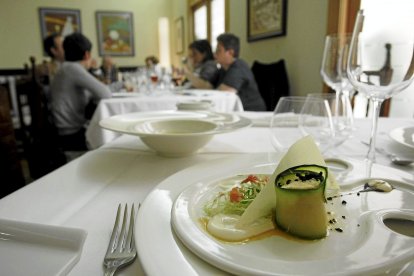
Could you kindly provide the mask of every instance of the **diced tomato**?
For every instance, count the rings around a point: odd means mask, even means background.
[[[230,197],[230,201],[233,202],[240,202],[242,200],[243,196],[243,195],[244,194],[240,193],[239,188],[235,187],[230,191],[229,195]]]
[[[254,175],[250,175],[240,183],[245,183],[249,182],[256,183],[259,181],[258,177]]]

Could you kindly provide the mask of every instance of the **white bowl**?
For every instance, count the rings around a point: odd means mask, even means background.
[[[194,119],[165,119],[163,120],[155,120],[135,125],[134,130],[138,133],[141,140],[149,147],[154,150],[160,155],[170,157],[179,157],[191,155],[195,153],[206,144],[210,141],[215,133],[217,126],[214,122]]]
[[[153,149],[160,155],[174,157],[184,156],[193,154],[211,139],[213,135],[235,131],[244,128],[248,127],[252,124],[251,120],[235,114],[227,113],[220,113],[209,111],[183,111],[170,110],[166,111],[140,112],[116,115],[108,118],[102,119],[99,124],[102,128],[121,133],[140,137],[143,142],[149,147]]]

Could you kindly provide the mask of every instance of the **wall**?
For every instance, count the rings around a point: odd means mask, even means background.
[[[374,12],[378,13],[375,20],[376,25],[384,25],[384,20],[380,15],[386,12],[389,20],[395,24],[399,23],[398,17],[402,12],[410,14],[414,14],[414,2],[411,0],[395,0],[391,2],[386,0],[361,0],[361,8],[364,9],[366,15],[371,14]],[[402,91],[392,96],[389,117],[405,117],[414,118],[414,82],[412,84]],[[400,31],[407,32],[409,34],[413,34],[409,28],[404,28],[405,24],[401,24],[400,28],[395,28]]]
[[[187,54],[187,47],[189,44],[189,38],[188,29],[186,26],[188,23],[187,4],[187,0],[172,0],[172,16],[170,21],[171,37],[170,35],[171,41],[171,63],[176,66],[180,66],[181,62],[181,58]],[[175,19],[176,21],[179,17],[183,17],[184,23],[184,40],[183,44],[184,48],[184,53],[177,53],[176,48]]]
[[[165,17],[172,18],[172,1],[168,0],[107,0],[103,1],[97,0],[35,0],[0,0],[0,68],[12,68],[21,67],[24,62],[28,63],[28,59],[30,55],[34,55],[38,61],[46,58],[42,56],[42,47],[38,9],[40,7],[70,8],[81,10],[81,16],[82,32],[90,39],[93,44],[92,55],[98,57],[95,15],[95,10],[120,11],[133,11],[135,50],[135,57],[122,57],[114,58],[118,65],[131,65],[144,64],[144,60],[147,55],[153,54],[158,55],[158,17]]]
[[[322,80],[319,72],[322,58],[327,21],[328,0],[288,0],[287,32],[286,36],[267,39],[254,42],[247,42],[247,7],[246,1],[234,0],[230,0],[230,31],[240,37],[241,41],[241,57],[251,65],[255,59],[265,63],[273,62],[283,58],[286,63],[291,89],[291,94],[296,95],[305,95],[308,93],[315,93],[322,92]],[[242,24],[239,22],[246,22]]]
[[[28,62],[28,56],[33,55],[39,60],[43,59],[38,13],[38,7],[76,8],[81,10],[82,32],[87,35],[94,45],[92,56],[98,57],[95,16],[95,10],[133,11],[134,18],[135,57],[125,57],[115,58],[115,62],[119,65],[134,65],[143,64],[146,56],[152,54],[158,55],[158,18],[164,16],[170,18],[170,28],[171,62],[176,66],[180,64],[181,57],[186,54],[189,38],[188,28],[185,27],[184,53],[176,54],[176,38],[174,24],[176,19],[183,15],[185,25],[188,24],[187,9],[187,0],[69,0],[0,0],[0,68],[21,67],[23,63]],[[288,0],[287,36],[268,39],[247,43],[247,0],[229,0],[230,15],[229,30],[241,38],[241,57],[251,65],[255,59],[264,62],[272,62],[284,58],[286,62],[291,86],[292,95],[303,95],[322,91],[322,82],[319,72],[323,49],[324,38],[326,31],[328,0]]]

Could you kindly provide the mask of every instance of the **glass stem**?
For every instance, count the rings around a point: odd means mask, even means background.
[[[342,93],[343,94],[345,98],[344,100],[343,107],[346,111],[346,117],[348,122],[349,119],[349,122],[353,129],[354,125],[354,121],[352,103],[352,99],[351,92],[353,91],[343,90]]]
[[[368,164],[367,165],[367,177],[371,177],[371,171],[373,163],[375,163],[376,136],[377,132],[378,120],[380,113],[381,105],[383,101],[383,99],[371,99],[371,102],[373,106],[373,110],[372,125],[371,134],[369,143],[370,145],[367,157]]]

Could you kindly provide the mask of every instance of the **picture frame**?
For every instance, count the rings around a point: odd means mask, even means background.
[[[135,56],[133,21],[133,16],[132,12],[114,11],[96,11],[96,21],[98,45],[98,51],[100,56]]]
[[[184,51],[184,21],[183,17],[180,17],[175,20],[175,25],[176,43],[176,53],[179,54],[183,53]]]
[[[247,0],[247,11],[248,23],[247,34],[248,42],[251,42],[275,37],[286,36],[287,9],[287,0]]]
[[[45,38],[53,33],[57,33],[63,36],[69,35],[74,32],[80,32],[82,31],[80,10],[76,9],[63,9],[59,8],[39,7],[39,15],[41,34],[41,39],[42,43]],[[44,52],[44,56],[48,56],[46,52]]]

